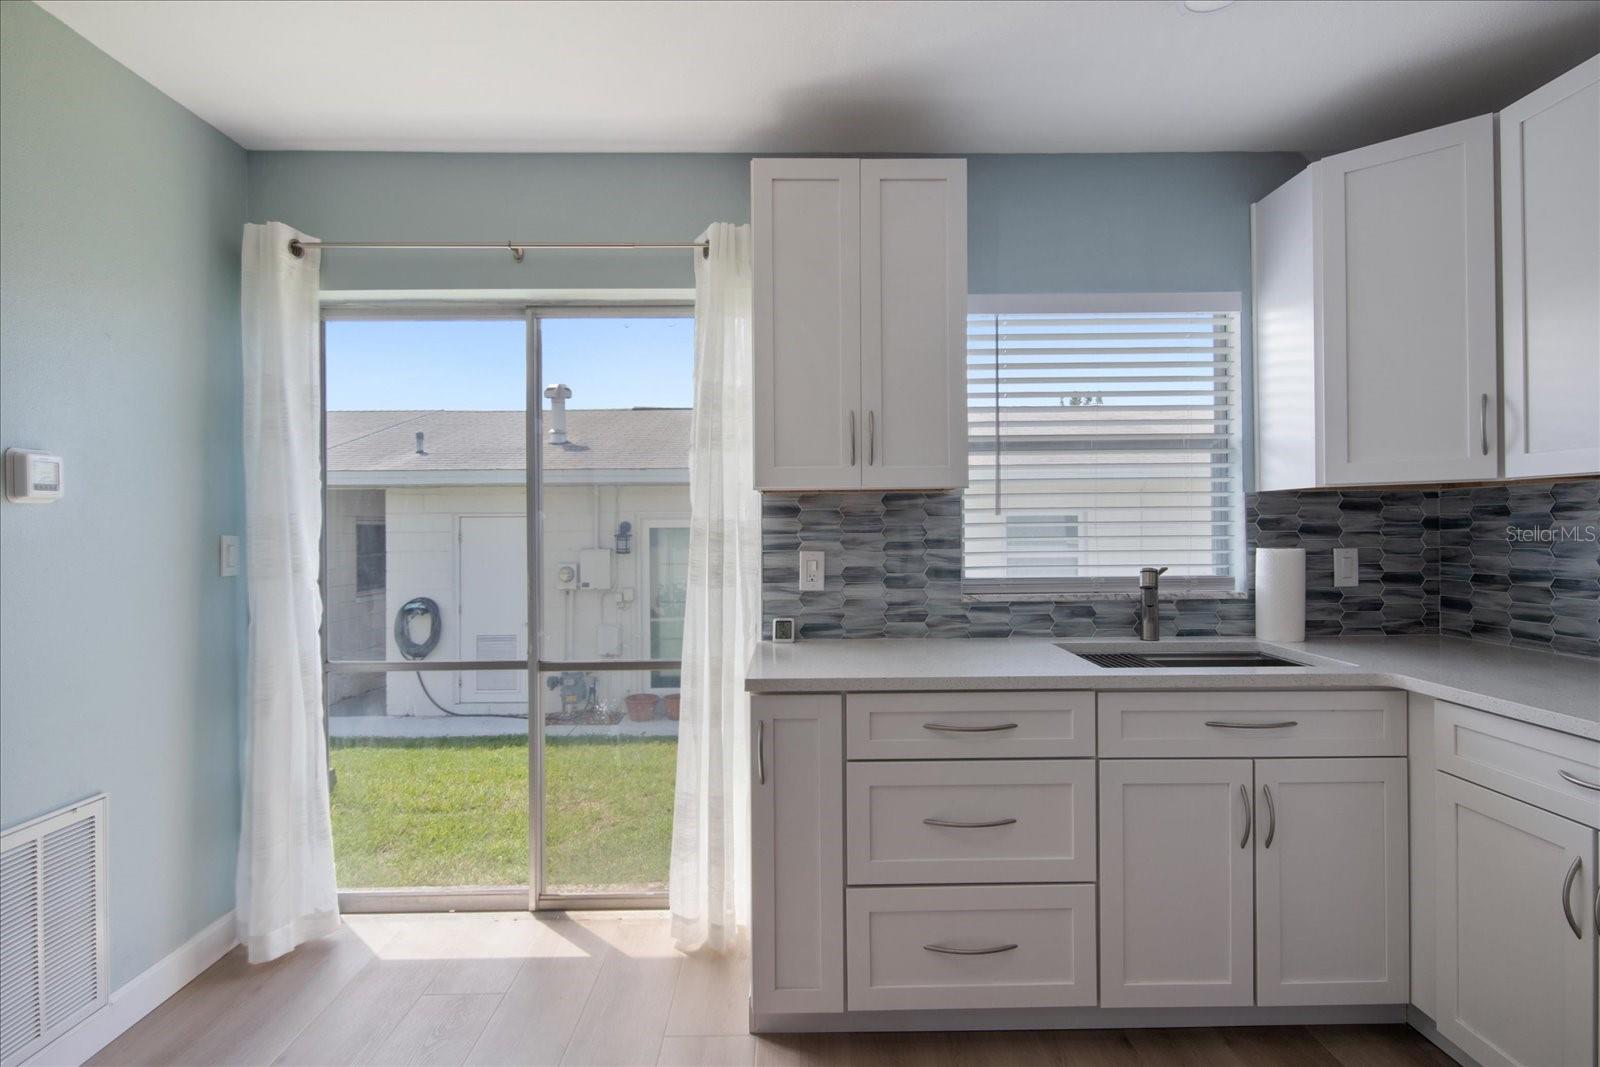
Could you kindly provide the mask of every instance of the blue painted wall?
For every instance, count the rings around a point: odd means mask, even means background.
[[[749,221],[748,156],[718,155],[472,155],[274,152],[250,154],[250,214],[254,221],[280,220],[327,239],[449,241],[673,241],[693,239],[712,221]],[[1249,206],[1306,166],[1305,158],[1293,153],[969,156],[969,289],[975,293],[1236,291],[1243,294],[1242,335],[1248,340],[1251,320]],[[331,252],[324,258],[323,287],[336,290],[512,289],[693,286],[691,259],[682,252],[533,253],[520,265],[497,253]],[[1253,420],[1253,383],[1246,344],[1243,386],[1247,427]],[[1253,488],[1253,441],[1245,435],[1246,489]]]
[[[245,152],[30,3],[0,3],[0,444],[56,450],[66,458],[67,493],[63,501],[39,507],[0,503],[0,819],[6,827],[97,791],[109,793],[111,986],[119,987],[232,908],[239,807],[239,687],[244,611],[242,580],[217,577],[216,537],[243,529],[238,302],[240,228],[245,216]]]

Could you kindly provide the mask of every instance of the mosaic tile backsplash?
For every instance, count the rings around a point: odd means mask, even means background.
[[[1248,556],[1258,546],[1307,548],[1307,635],[1444,634],[1600,657],[1600,479],[1463,488],[1262,493],[1247,499]],[[763,498],[763,610],[767,626],[774,617],[796,617],[802,639],[881,637],[1132,636],[1138,612],[1135,600],[977,601],[961,593],[962,496],[954,492],[766,493]],[[1252,599],[1164,598],[1161,610],[1163,636],[1250,636],[1255,623]],[[824,591],[799,593],[796,553],[801,546],[823,548],[828,561]],[[1334,588],[1331,550],[1336,546],[1360,550],[1360,583],[1355,587]]]

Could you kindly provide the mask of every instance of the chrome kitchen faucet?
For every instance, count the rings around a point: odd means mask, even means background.
[[[1139,586],[1142,606],[1139,633],[1140,639],[1146,641],[1158,641],[1160,636],[1159,601],[1159,576],[1167,571],[1168,567],[1145,567],[1139,571]]]

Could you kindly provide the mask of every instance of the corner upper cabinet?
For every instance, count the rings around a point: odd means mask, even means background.
[[[1600,57],[1594,58],[1500,112],[1501,257],[1503,316],[1505,473],[1509,478],[1600,472],[1600,249]]]
[[[763,490],[908,489],[958,488],[967,485],[965,397],[966,169],[964,160],[757,159],[752,162],[752,213],[754,233],[754,459],[756,487]]]
[[[1262,490],[1385,483],[1492,478],[1499,474],[1493,117],[1483,116],[1320,160],[1253,207],[1255,289],[1258,488]]]

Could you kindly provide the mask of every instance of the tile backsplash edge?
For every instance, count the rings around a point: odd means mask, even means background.
[[[1437,633],[1600,658],[1600,478],[1459,488],[1262,493],[1247,498],[1248,558],[1257,546],[1307,548],[1307,633],[1313,637]],[[961,592],[962,504],[960,492],[829,492],[763,494],[763,634],[774,617],[795,617],[802,639],[887,637],[1132,636],[1138,614],[1133,599],[973,601]],[[1162,636],[1250,636],[1254,630],[1253,598],[1164,598]],[[823,548],[829,564],[823,591],[799,593],[795,554],[801,546]],[[1332,586],[1333,547],[1357,548],[1361,556],[1358,586]]]

